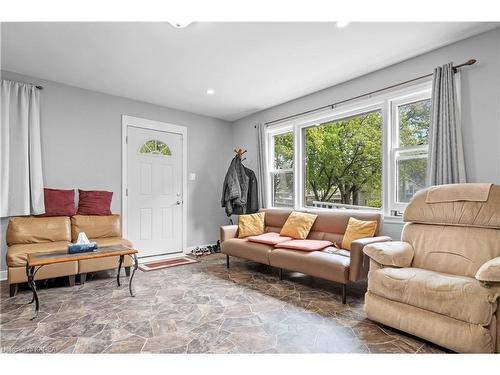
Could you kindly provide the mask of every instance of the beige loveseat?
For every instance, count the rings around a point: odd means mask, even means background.
[[[27,282],[26,270],[27,254],[45,252],[67,252],[68,244],[72,241],[76,241],[79,232],[85,232],[89,239],[96,242],[99,247],[123,244],[121,245],[131,246],[130,242],[121,237],[120,215],[98,216],[77,215],[70,217],[17,217],[11,218],[8,225],[6,238],[8,247],[7,253],[8,281],[10,288],[10,296],[14,296],[17,291],[17,287],[19,283]],[[115,268],[118,266],[119,257],[110,257],[73,262],[58,263],[45,266],[36,273],[35,280],[45,279],[63,276],[69,276],[70,284],[74,284],[74,275],[81,274],[81,282],[85,281],[86,273]],[[132,261],[129,257],[124,257],[124,265],[128,275]]]
[[[371,259],[365,303],[366,314],[370,319],[412,334],[457,352],[489,353],[500,352],[500,315],[497,308],[500,291],[500,186],[480,184],[442,185],[421,191],[411,200],[404,214],[405,225],[401,241],[366,246],[364,251]]]
[[[390,241],[391,237],[379,236],[382,225],[382,216],[378,213],[362,212],[355,210],[301,210],[305,212],[314,213],[318,216],[309,234],[307,239],[327,240],[341,244],[350,216],[360,220],[379,222],[374,237],[355,240],[351,243],[351,251],[329,247],[321,251],[308,252],[286,249],[281,249],[258,243],[250,242],[243,238],[238,238],[238,225],[221,226],[221,252],[227,255],[227,267],[229,267],[229,256],[234,256],[273,266],[279,268],[281,278],[283,269],[302,273],[340,283],[343,285],[342,302],[346,304],[346,283],[355,282],[366,277],[368,270],[368,259],[363,254],[363,247],[370,243]],[[273,208],[260,210],[265,212],[265,231],[279,233],[292,210],[286,209]]]

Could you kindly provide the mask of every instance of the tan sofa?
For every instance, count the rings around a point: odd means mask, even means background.
[[[500,186],[494,185],[485,191],[485,186],[476,184],[457,184],[431,188],[418,192],[408,205],[404,215],[405,226],[402,233],[402,241],[366,246],[364,251],[371,259],[365,303],[366,314],[370,319],[412,334],[457,352],[484,353],[500,352],[500,315],[497,309],[500,292]]]
[[[19,283],[27,282],[26,269],[27,254],[42,252],[67,252],[68,243],[76,241],[79,232],[85,232],[90,240],[97,242],[98,246],[108,246],[121,244],[131,246],[130,242],[121,237],[120,215],[98,216],[89,216],[77,215],[72,217],[19,217],[11,218],[8,225],[6,238],[8,247],[7,253],[8,281],[10,288],[10,296],[14,296],[17,291],[17,287]],[[119,257],[112,257],[83,261],[62,263],[44,266],[36,274],[35,279],[39,280],[63,276],[69,276],[70,284],[74,285],[75,275],[80,274],[81,282],[85,282],[86,273],[115,268],[118,266]],[[132,260],[125,257],[124,264],[127,274],[129,273]]]
[[[363,253],[363,247],[370,243],[390,241],[390,237],[378,236],[381,230],[382,222],[381,214],[377,213],[362,212],[355,210],[330,210],[301,210],[319,215],[309,233],[308,239],[327,240],[341,244],[350,217],[362,220],[378,221],[375,237],[356,240],[352,242],[351,250],[338,249],[334,247],[329,247],[321,251],[308,252],[285,249],[278,249],[267,245],[250,242],[245,239],[238,238],[238,225],[221,226],[220,238],[221,242],[221,252],[227,255],[227,265],[229,269],[229,256],[234,256],[280,268],[280,279],[283,275],[282,270],[294,271],[341,283],[343,287],[342,300],[346,304],[346,283],[360,280],[366,277],[368,270],[368,260]],[[286,209],[273,208],[260,210],[265,212],[265,232],[279,232],[283,226],[292,210]]]

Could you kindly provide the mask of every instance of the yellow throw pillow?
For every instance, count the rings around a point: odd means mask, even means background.
[[[281,230],[280,233],[281,236],[286,236],[291,237],[295,239],[306,239],[317,217],[317,215],[294,211],[290,215]]]
[[[352,217],[349,220],[347,228],[342,241],[342,248],[349,250],[351,249],[351,242],[357,239],[370,237],[374,236],[377,226],[377,221],[366,221],[358,220]]]
[[[263,234],[265,229],[264,226],[264,222],[265,212],[254,213],[256,214],[239,215],[238,232],[238,238],[244,238],[250,236],[254,236],[258,235]]]

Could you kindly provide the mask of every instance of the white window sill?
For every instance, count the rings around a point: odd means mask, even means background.
[[[387,215],[389,216],[384,216],[384,223],[399,224],[404,224],[402,216],[391,216]]]

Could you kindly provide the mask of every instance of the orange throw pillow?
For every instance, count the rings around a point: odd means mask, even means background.
[[[250,236],[254,236],[263,234],[265,229],[264,222],[265,212],[254,213],[256,214],[241,215],[239,216],[238,229],[238,238],[244,238]]]
[[[287,220],[281,230],[280,233],[281,236],[286,236],[291,237],[295,239],[306,239],[317,217],[317,215],[306,213],[301,212],[293,211],[289,216]]]
[[[349,220],[347,228],[342,241],[342,248],[345,249],[350,250],[352,241],[363,238],[373,237],[376,231],[378,225],[377,221],[366,221],[358,220],[352,217]]]

